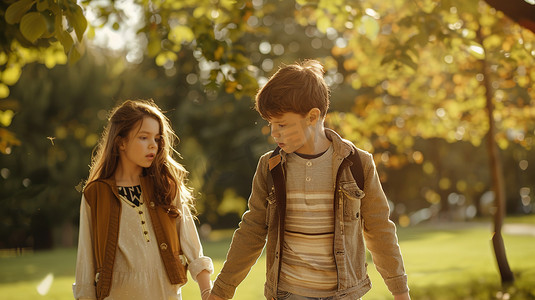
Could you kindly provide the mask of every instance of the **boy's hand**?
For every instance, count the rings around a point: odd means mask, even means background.
[[[208,300],[226,300],[216,295],[212,294],[211,293],[207,299]]]
[[[410,300],[410,297],[408,291],[407,293],[396,295],[394,295],[394,300]]]

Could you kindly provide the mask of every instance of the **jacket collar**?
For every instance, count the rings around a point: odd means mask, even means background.
[[[354,152],[354,149],[351,142],[342,138],[340,135],[333,130],[325,127],[325,134],[328,139],[332,142],[333,146],[333,155],[337,157],[343,158],[347,157]],[[285,163],[288,153],[284,152],[283,150],[279,148],[280,150],[278,155],[276,154],[272,156],[269,160],[269,168],[270,170],[280,163]]]
[[[117,198],[117,199],[121,199],[120,198],[118,191],[118,187],[117,187],[115,178],[112,175],[112,177],[104,179],[98,179],[94,181],[99,181],[104,183],[108,185],[114,194]],[[147,183],[146,180],[146,176],[141,175],[140,177],[140,181],[143,191],[144,185],[145,187]]]
[[[97,181],[102,182],[108,185],[111,190],[118,200],[120,198],[117,187],[115,178],[112,175],[112,177],[104,179],[98,179],[94,181]]]

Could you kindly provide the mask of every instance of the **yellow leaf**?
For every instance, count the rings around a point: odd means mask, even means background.
[[[496,18],[493,16],[489,14],[482,14],[481,18],[480,19],[480,24],[483,26],[491,26],[496,22]]]
[[[168,59],[165,53],[161,53],[157,55],[155,61],[158,66],[162,66],[166,63]]]
[[[19,23],[21,19],[31,7],[33,5],[34,1],[35,0],[20,0],[22,1],[17,1],[10,5],[7,9],[5,13],[5,19],[8,24],[14,24]]]
[[[224,52],[224,48],[222,46],[218,46],[218,47],[215,52],[214,54],[214,58],[217,60],[220,60]]]
[[[3,83],[0,83],[0,99],[7,98],[9,96],[10,92],[8,86]]]
[[[11,151],[11,146],[14,146],[22,144],[21,143],[11,131],[1,128],[0,129],[0,152],[4,153],[5,154],[9,154]]]
[[[365,34],[370,40],[374,40],[377,36],[379,32],[380,28],[378,22],[373,18],[367,15],[364,15],[361,19],[362,24],[362,28],[364,29]]]
[[[219,3],[224,7],[230,10],[231,9],[235,8],[237,4],[237,1],[235,0],[223,0]]]
[[[459,180],[458,182],[457,180],[456,187],[459,192],[465,192],[468,186],[467,182],[463,180]]]
[[[496,48],[502,44],[502,40],[498,35],[494,34],[486,38],[485,39],[483,43],[485,47],[485,48],[489,49]]]
[[[225,85],[225,89],[226,93],[231,94],[235,92],[238,84],[236,81],[226,81]]]
[[[40,13],[36,12],[31,12],[24,15],[21,20],[20,25],[20,30],[23,36],[28,40],[33,43],[34,42],[45,33],[46,29],[46,21],[44,17]]]
[[[7,63],[8,59],[8,57],[6,53],[4,52],[0,52],[0,65],[3,65]],[[535,76],[535,73],[533,73],[534,74]]]
[[[173,27],[169,33],[169,39],[179,44],[183,42],[187,42],[188,43],[193,41],[195,37],[193,32],[189,27],[181,25],[180,25]]]
[[[485,58],[485,52],[482,46],[479,44],[475,42],[471,42],[471,43],[468,47],[469,53],[477,59],[479,59],[480,60]]]
[[[152,34],[150,34],[149,42],[147,48],[149,56],[153,57],[157,55],[161,50],[161,41],[159,37],[155,34],[150,33]]]
[[[432,13],[435,8],[438,4],[438,1],[428,0],[424,0],[422,1],[418,1],[421,3],[419,4],[423,11],[427,13]]]
[[[15,113],[11,110],[8,110],[4,111],[0,111],[0,125],[7,127],[11,124],[14,114]]]
[[[316,25],[319,31],[323,33],[325,33],[327,30],[331,25],[331,21],[325,16],[321,16],[317,21]]]
[[[196,8],[195,9],[193,12],[193,17],[197,19],[202,17],[205,16],[206,12],[206,8],[202,6],[200,6]]]
[[[1,74],[2,82],[8,85],[14,85],[19,79],[22,71],[20,65],[11,65],[5,69]]]

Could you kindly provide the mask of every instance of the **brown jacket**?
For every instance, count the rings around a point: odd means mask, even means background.
[[[121,205],[117,187],[114,179],[101,179],[89,183],[85,188],[83,193],[91,209],[91,216],[93,227],[93,254],[94,260],[96,293],[97,299],[103,299],[109,295],[111,286],[113,269],[117,249],[121,209]],[[171,284],[184,284],[187,280],[187,266],[182,264],[180,257],[182,253],[176,227],[176,219],[179,211],[173,207],[165,207],[158,205],[152,197],[154,195],[152,181],[146,176],[141,176],[141,188],[144,196],[144,200],[150,207],[149,212],[164,265]]]
[[[371,154],[355,147],[332,130],[326,129],[326,135],[332,142],[334,151],[333,158],[333,178],[336,184],[335,193],[333,201],[335,226],[333,253],[336,262],[338,278],[338,286],[333,299],[341,300],[360,299],[371,287],[371,282],[367,274],[366,249],[370,250],[375,266],[383,278],[385,283],[392,294],[401,294],[408,291],[407,279],[394,223],[389,220],[389,207]],[[248,202],[248,210],[243,216],[239,228],[235,231],[225,263],[212,288],[212,294],[228,299],[232,298],[237,287],[247,275],[251,267],[257,260],[265,245],[266,261],[266,281],[264,287],[265,299],[276,299],[277,295],[281,255],[281,238],[284,234],[277,206],[282,204],[273,190],[268,190],[268,179],[271,151],[261,157],[253,180],[252,192]],[[365,180],[364,189],[359,188],[354,179],[350,169],[351,162],[346,158],[356,150],[362,161]],[[279,159],[270,163],[281,164],[285,170],[287,153],[282,150]]]

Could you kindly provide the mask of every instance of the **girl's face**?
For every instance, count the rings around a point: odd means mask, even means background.
[[[151,117],[146,117],[141,121],[139,126],[135,126],[129,133],[128,137],[121,142],[120,149],[121,163],[126,164],[131,166],[122,166],[125,167],[133,167],[133,169],[149,168],[156,157],[161,136],[160,131],[160,125],[158,121]]]

